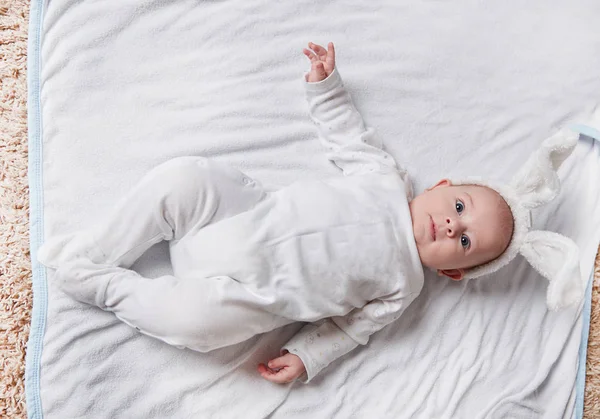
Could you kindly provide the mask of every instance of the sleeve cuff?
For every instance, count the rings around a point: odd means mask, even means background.
[[[327,78],[318,82],[306,82],[306,74],[304,80],[305,90],[309,92],[324,92],[332,89],[335,87],[342,85],[342,79],[336,66]]]

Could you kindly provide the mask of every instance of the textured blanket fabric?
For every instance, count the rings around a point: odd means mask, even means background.
[[[600,4],[581,0],[565,5],[540,1],[491,4],[395,1],[357,2],[182,1],[177,3],[55,0],[44,5],[40,68],[43,212],[39,212],[45,238],[86,228],[102,215],[151,168],[175,156],[200,155],[229,163],[273,188],[304,178],[340,175],[328,164],[307,111],[301,83],[308,64],[301,51],[307,42],[335,41],[344,82],[367,123],[379,130],[386,148],[411,175],[416,194],[442,177],[484,176],[507,182],[534,149],[558,127],[571,121],[584,121],[599,101],[600,40],[596,35]],[[547,313],[545,299],[546,282],[520,258],[490,277],[456,283],[427,274],[423,291],[398,322],[380,331],[365,345],[329,365],[309,385],[275,385],[260,378],[255,365],[271,357],[303,324],[294,324],[210,354],[179,350],[142,335],[105,312],[75,302],[53,287],[49,270],[46,327],[42,339],[39,375],[31,374],[29,412],[40,417],[149,418],[180,417],[333,418],[359,417],[480,418],[531,417],[558,418],[575,416],[575,386],[582,326],[582,307],[559,313]],[[584,136],[571,157],[559,169],[563,190],[552,204],[537,212],[534,226],[570,236],[581,247],[581,271],[589,278],[600,236],[599,144]],[[132,268],[151,278],[171,271],[165,242],[149,250]]]

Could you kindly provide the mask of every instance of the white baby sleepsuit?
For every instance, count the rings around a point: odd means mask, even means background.
[[[38,261],[57,270],[56,283],[75,299],[101,307],[142,332],[173,345],[204,352],[230,345],[296,321],[310,322],[282,348],[300,356],[308,371],[300,380],[306,383],[332,361],[367,341],[370,335],[397,319],[423,288],[423,271],[414,239],[408,202],[413,193],[405,172],[399,169],[391,156],[382,149],[382,143],[374,129],[366,126],[344,87],[337,67],[323,82],[304,83],[310,113],[330,158],[345,175],[321,180],[300,181],[274,192],[265,192],[259,182],[233,168],[202,157],[188,156],[172,159],[150,170],[116,206],[106,220],[84,232],[47,241],[39,250]],[[168,239],[174,274],[150,279],[128,269],[150,246]]]

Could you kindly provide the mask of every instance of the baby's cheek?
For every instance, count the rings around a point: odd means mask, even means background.
[[[430,247],[430,254],[433,262],[439,266],[446,266],[450,264],[458,262],[459,254],[457,254],[455,247],[451,243],[443,242],[433,242]]]

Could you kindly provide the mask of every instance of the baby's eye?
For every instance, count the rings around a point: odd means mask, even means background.
[[[465,235],[462,235],[461,238],[461,245],[466,249],[470,246],[470,242],[469,238]]]
[[[464,204],[459,200],[457,200],[456,203],[456,209],[459,214],[464,210]]]

